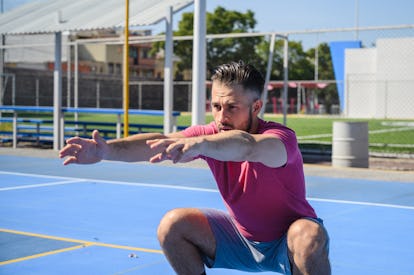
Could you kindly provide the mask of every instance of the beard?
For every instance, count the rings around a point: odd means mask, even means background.
[[[223,123],[225,124],[220,123],[216,123],[217,127],[220,133],[221,132],[226,131],[233,130],[235,129],[233,125],[231,124]]]
[[[222,123],[216,122],[216,125],[219,131],[220,132],[232,130],[241,130],[250,133],[250,132],[252,129],[253,118],[252,113],[252,107],[249,107],[249,116],[246,124],[245,127],[237,128],[232,124],[228,123]]]

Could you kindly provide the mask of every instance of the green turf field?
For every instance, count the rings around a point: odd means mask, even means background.
[[[324,150],[330,150],[332,139],[332,129],[334,121],[368,121],[369,133],[370,152],[397,153],[414,154],[414,120],[369,119],[345,119],[338,117],[323,116],[303,115],[288,115],[287,120],[287,126],[293,129],[298,136],[298,140],[302,147],[307,147]],[[145,116],[129,115],[129,123],[163,124],[163,118],[156,116]],[[116,122],[118,118],[114,115],[79,114],[79,120],[84,121],[95,121]],[[186,126],[191,124],[191,115],[188,113],[183,113],[177,119],[177,125],[181,125]],[[265,114],[265,120],[275,121],[281,123],[283,122],[283,116],[279,115]],[[25,114],[25,116],[38,117],[51,119],[53,117],[42,114]],[[11,129],[11,125],[3,122],[0,126],[0,130]],[[206,122],[212,121],[212,116],[208,113],[206,117]],[[73,120],[73,115],[66,115],[65,120]]]

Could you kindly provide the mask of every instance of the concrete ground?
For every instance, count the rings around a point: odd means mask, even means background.
[[[312,160],[311,163],[306,163],[306,158],[304,167],[305,175],[310,176],[320,176],[344,178],[348,178],[367,179],[387,181],[410,182],[414,182],[414,159],[381,158],[369,158],[370,168],[340,168],[332,167],[330,161],[324,160],[318,161]],[[58,158],[58,153],[51,149],[23,148],[18,148],[14,149],[9,147],[0,147],[0,155],[12,155],[36,157]],[[171,165],[189,167],[208,168],[204,161],[200,160],[197,160],[190,163],[182,164],[173,164],[169,162],[165,162],[164,165]]]

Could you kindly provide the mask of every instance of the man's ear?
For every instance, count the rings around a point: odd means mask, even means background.
[[[256,113],[260,112],[261,108],[262,108],[263,104],[262,100],[259,99],[255,101],[253,105],[253,112]]]

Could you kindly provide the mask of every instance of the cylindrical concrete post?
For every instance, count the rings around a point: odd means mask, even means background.
[[[367,168],[369,167],[368,138],[368,122],[333,122],[333,134],[332,157],[332,166],[337,167],[352,167]]]

